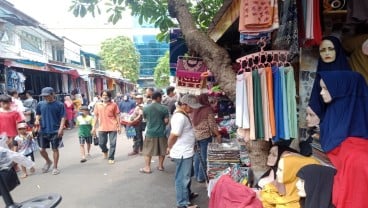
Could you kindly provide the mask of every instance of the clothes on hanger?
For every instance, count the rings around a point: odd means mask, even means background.
[[[260,52],[254,53],[237,59],[241,66],[240,74],[237,75],[236,107],[237,117],[236,125],[245,132],[244,136],[246,141],[248,140],[261,139],[277,141],[281,139],[288,140],[292,138],[298,138],[297,112],[296,107],[296,93],[294,76],[294,72],[293,68],[288,61],[289,56],[288,51],[273,50],[269,51],[263,51],[264,44]],[[242,126],[244,119],[249,123],[249,128]],[[246,97],[248,106],[244,101],[244,97]],[[243,117],[248,111],[248,117]],[[241,117],[237,116],[244,115]]]

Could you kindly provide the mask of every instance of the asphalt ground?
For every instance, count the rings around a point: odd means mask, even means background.
[[[139,173],[139,169],[144,166],[144,159],[142,155],[129,156],[133,142],[125,138],[124,133],[118,136],[117,146],[115,158],[115,164],[108,164],[107,160],[103,158],[100,148],[92,145],[91,152],[91,157],[84,163],[80,163],[79,142],[76,129],[71,130],[65,130],[63,139],[64,147],[60,149],[59,170],[62,172],[58,175],[52,175],[51,170],[47,173],[42,173],[41,169],[45,162],[38,152],[35,152],[36,172],[24,179],[20,179],[21,184],[11,192],[12,197],[15,202],[19,202],[24,201],[33,197],[50,193],[57,193],[62,196],[62,200],[58,207],[65,208],[169,208],[176,207],[174,182],[175,164],[166,158],[164,163],[165,169],[163,172],[156,169],[158,163],[158,157],[153,157],[151,167],[153,172],[150,174]],[[208,201],[206,183],[197,183],[194,179],[192,182],[192,190],[200,195],[191,202],[198,205],[202,208],[208,207]],[[0,200],[0,207],[5,207],[3,200]],[[49,156],[51,156],[51,150],[48,150]]]

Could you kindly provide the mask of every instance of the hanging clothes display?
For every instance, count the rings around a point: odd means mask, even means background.
[[[244,128],[248,128],[250,127],[249,122],[249,115],[248,110],[243,108],[243,106],[248,106],[247,94],[246,87],[245,77],[241,74],[239,75],[237,75],[236,92],[237,95],[242,96],[237,99],[236,100],[236,109],[240,109],[238,110],[236,110],[236,125],[239,127]]]
[[[23,73],[19,72],[14,71],[16,70],[11,70],[11,69],[7,71],[7,89],[16,89],[18,93],[23,93],[25,89],[25,82],[26,78]]]
[[[274,44],[275,48],[289,48],[289,52],[291,56],[292,57],[297,56],[299,53],[299,47],[298,26],[298,22],[297,5],[296,0],[290,0],[286,1],[282,1],[283,6],[282,6],[280,14],[281,18],[280,24]]]
[[[68,81],[68,75],[66,74],[62,74],[62,92],[64,93],[68,93],[70,92],[68,86],[69,86]]]
[[[261,139],[277,141],[282,140],[289,140],[292,138],[298,138],[297,112],[296,107],[296,93],[293,67],[288,63],[289,52],[277,50],[269,51],[263,51],[264,44],[259,52],[247,55],[241,58],[237,59],[241,66],[240,72],[243,74],[237,74],[237,83],[236,100],[237,106],[236,111],[237,115],[244,115],[244,111],[248,111],[249,128],[244,128],[237,122],[238,127],[245,130],[244,139],[246,140]],[[244,96],[246,91],[247,93],[247,100],[248,106],[244,105]],[[246,85],[245,91],[242,82],[245,79]],[[240,117],[237,121],[243,121],[244,117]]]
[[[278,0],[241,0],[239,20],[239,32],[244,33],[254,33],[267,32],[271,32],[279,27],[278,6]]]

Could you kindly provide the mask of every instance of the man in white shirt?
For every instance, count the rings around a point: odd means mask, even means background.
[[[176,165],[175,180],[176,198],[177,208],[194,208],[199,207],[196,205],[191,205],[190,198],[194,197],[190,189],[191,174],[193,165],[194,146],[195,142],[194,130],[189,116],[193,109],[197,109],[201,106],[197,99],[194,95],[187,94],[182,97],[178,103],[179,107],[172,116],[171,121],[171,132],[168,141],[168,145],[167,152],[174,161]]]

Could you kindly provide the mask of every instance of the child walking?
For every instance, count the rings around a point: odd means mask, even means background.
[[[24,122],[21,122],[17,124],[18,134],[14,139],[13,144],[14,148],[12,149],[17,152],[22,154],[26,157],[30,159],[34,162],[34,152],[36,147],[36,143],[33,138],[32,134],[28,133],[27,130],[28,125]],[[23,173],[20,177],[25,179],[28,175],[26,167],[22,166],[21,167]],[[35,171],[34,167],[30,167],[30,172],[32,175]]]
[[[87,106],[82,106],[79,110],[83,113],[76,118],[76,124],[79,128],[78,132],[80,147],[81,158],[80,162],[82,163],[86,162],[85,145],[84,145],[86,142],[87,150],[87,156],[90,156],[90,151],[92,140],[92,133],[91,135],[93,117],[89,114],[89,110]]]

